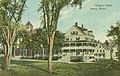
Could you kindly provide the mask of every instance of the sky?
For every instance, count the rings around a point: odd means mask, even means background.
[[[78,25],[81,26],[83,24],[85,28],[89,29],[87,30],[92,30],[96,40],[99,40],[103,42],[107,39],[109,39],[105,36],[107,35],[107,30],[109,30],[111,25],[115,25],[116,22],[120,20],[120,0],[86,0],[83,2],[82,9],[69,7],[66,7],[61,11],[60,16],[58,23],[58,30],[62,31],[64,33],[68,31],[75,23],[76,22],[78,22]],[[42,0],[27,0],[27,7],[25,11],[24,12],[22,19],[22,23],[25,24],[26,24],[28,20],[29,21],[33,24],[34,28],[36,28],[40,27],[40,12],[37,11],[39,7],[40,1]]]

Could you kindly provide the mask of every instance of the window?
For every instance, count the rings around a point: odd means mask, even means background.
[[[77,49],[76,52],[82,52],[82,49]]]
[[[90,49],[90,52],[94,52],[94,50]]]
[[[72,43],[69,45],[74,46],[75,46],[75,43]]]
[[[71,49],[70,52],[75,52],[75,49]]]
[[[99,51],[102,52],[102,50]]]
[[[85,40],[88,40],[87,36],[86,38],[85,36]]]
[[[103,58],[105,58],[105,54],[103,54]]]
[[[64,44],[64,47],[68,47],[70,45],[68,44]]]
[[[105,50],[102,51],[105,52]]]
[[[94,41],[94,39],[91,39],[91,41]]]
[[[95,44],[93,44],[93,47],[95,47]]]
[[[77,55],[81,53],[79,52],[82,50],[76,50],[76,53]]]
[[[78,35],[78,31],[73,31],[72,30],[71,35]]]
[[[77,49],[76,52],[77,55],[80,54],[81,51],[82,53],[82,49]]]
[[[80,40],[80,37],[76,37],[76,40]]]
[[[93,59],[95,58],[90,56],[89,59]]]
[[[76,46],[82,46],[82,43],[76,43]]]
[[[69,41],[69,38],[66,38],[66,41]]]
[[[89,52],[87,51],[85,51],[85,54],[89,54]]]
[[[71,35],[74,35],[75,32],[71,32]]]
[[[100,58],[101,56],[101,54],[97,54],[99,55]]]
[[[87,51],[85,50],[87,49],[83,49],[83,52]]]
[[[65,49],[64,52],[69,52],[69,50],[67,49]]]
[[[119,53],[117,51],[116,54],[117,58],[119,55]]]
[[[83,43],[83,46],[86,46],[86,43]]]
[[[93,54],[96,56],[97,56],[97,54]]]
[[[86,43],[86,46],[89,46],[89,43]]]

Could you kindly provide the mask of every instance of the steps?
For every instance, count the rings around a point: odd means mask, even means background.
[[[59,62],[70,62],[70,56],[62,56],[62,58],[57,61]]]

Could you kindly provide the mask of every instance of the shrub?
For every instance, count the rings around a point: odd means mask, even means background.
[[[104,69],[109,70],[120,70],[120,63],[118,61],[111,59],[107,60],[103,60],[97,61],[97,64],[101,65],[99,66],[104,66]]]
[[[70,59],[71,62],[82,62],[83,60],[81,56],[71,56]]]

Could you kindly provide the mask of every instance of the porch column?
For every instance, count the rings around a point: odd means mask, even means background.
[[[14,58],[15,56],[15,50],[17,49],[14,49]]]
[[[75,48],[75,53],[77,57],[77,52]]]
[[[25,49],[23,49],[23,58],[25,55]]]
[[[27,56],[27,48],[26,50],[26,58]]]
[[[32,57],[32,49],[31,51],[31,59]]]

